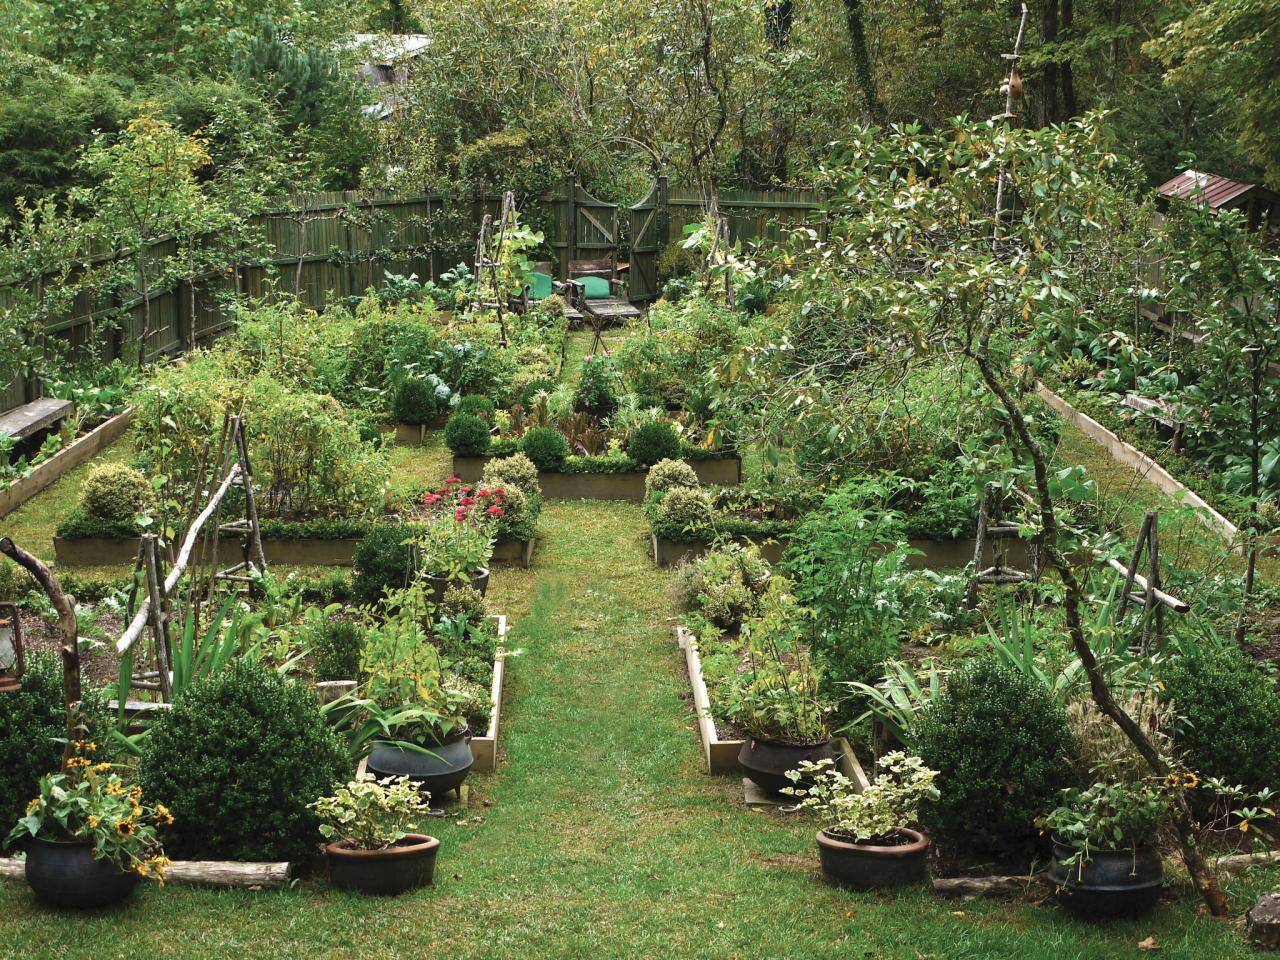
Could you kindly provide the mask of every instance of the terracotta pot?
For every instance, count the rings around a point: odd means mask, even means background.
[[[325,850],[332,885],[339,888],[380,895],[396,895],[433,881],[436,858],[440,844],[439,839],[419,834],[410,834],[389,848],[382,850],[362,850],[354,848],[348,840],[326,845]]]
[[[922,883],[927,879],[927,858],[930,842],[925,835],[917,831],[905,828],[897,832],[909,842],[896,845],[879,845],[848,842],[833,836],[823,829],[816,834],[822,872],[828,879],[837,884],[855,889],[887,888]]]

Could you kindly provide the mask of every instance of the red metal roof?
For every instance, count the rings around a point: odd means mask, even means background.
[[[1157,189],[1162,196],[1170,198],[1191,199],[1206,203],[1211,208],[1216,209],[1226,206],[1244,194],[1255,189],[1257,185],[1235,181],[1221,176],[1191,170],[1187,170],[1172,178]],[[1200,191],[1203,191],[1203,201],[1200,200]]]

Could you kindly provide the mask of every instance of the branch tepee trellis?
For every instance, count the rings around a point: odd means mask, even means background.
[[[195,568],[188,584],[183,619],[198,614],[202,564],[209,566],[207,600],[211,602],[217,583],[252,584],[266,568],[244,422],[240,415],[228,413],[224,418],[217,457],[207,478],[202,463],[197,480],[197,494],[209,498],[189,525],[172,566],[167,571],[159,537],[154,532],[142,535],[127,607],[132,619],[117,644],[117,651],[132,672],[130,687],[156,694],[167,704],[172,697],[171,624],[179,584],[194,558]],[[219,569],[219,552],[223,533],[241,538],[242,560],[228,567]],[[151,641],[154,669],[134,670],[133,648],[145,632]],[[232,488],[244,490],[244,517],[223,523],[224,501]]]

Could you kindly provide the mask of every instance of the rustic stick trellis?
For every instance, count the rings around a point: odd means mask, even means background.
[[[1005,506],[1009,495],[995,482],[986,485],[979,503],[979,507],[972,574],[966,589],[966,605],[971,608],[977,605],[980,585],[988,583],[1001,584],[1020,583],[1038,580],[1041,572],[1041,559],[1038,544],[1033,540],[1026,541],[1029,570],[1016,569],[1008,561],[1009,540],[1020,538],[1020,527],[1005,518]],[[983,567],[987,546],[991,547],[993,562],[991,566]]]
[[[189,566],[196,565],[189,580],[184,617],[198,616],[198,599],[202,582],[201,566],[208,567],[207,601],[211,602],[218,582],[251,586],[266,568],[244,422],[240,415],[228,414],[224,419],[217,456],[207,477],[203,460],[197,476],[197,497],[208,497],[201,511],[190,521],[173,565],[166,570],[165,555],[159,536],[147,532],[141,538],[127,609],[132,619],[116,646],[122,658],[130,656],[137,641],[144,635],[150,637],[155,669],[132,670],[130,687],[158,694],[161,703],[172,701],[172,665],[170,643],[170,628],[178,587]],[[228,567],[219,569],[219,552],[223,533],[236,536],[241,540],[242,560]],[[225,498],[234,487],[244,491],[244,517],[223,522]]]
[[[1149,649],[1153,630],[1156,640],[1163,638],[1165,630],[1165,608],[1184,614],[1190,610],[1189,604],[1163,591],[1159,553],[1158,516],[1155,512],[1147,512],[1134,547],[1129,564],[1125,565],[1115,558],[1107,558],[1107,564],[1125,577],[1114,620],[1118,625],[1125,616],[1131,603],[1143,607],[1140,648],[1144,653]],[[1138,573],[1145,553],[1147,573],[1145,577]]]
[[[503,261],[510,233],[516,229],[517,217],[514,193],[508,190],[503,196],[496,230],[492,215],[486,213],[482,220],[476,248],[476,278],[472,304],[472,310],[491,310],[495,312],[500,327],[501,343],[506,345],[507,335],[505,315],[509,308],[505,286],[502,275]]]

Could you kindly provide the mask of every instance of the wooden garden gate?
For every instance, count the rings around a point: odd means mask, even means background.
[[[618,256],[618,206],[598,199],[590,194],[578,184],[575,178],[569,177],[565,182],[562,196],[551,199],[555,209],[555,234],[551,245],[556,254],[559,280],[569,279],[572,264],[588,261],[607,261],[616,268]]]
[[[629,208],[631,244],[628,284],[629,299],[633,302],[646,302],[656,299],[660,292],[658,277],[658,258],[669,241],[669,218],[667,210],[668,181],[666,176],[659,176],[646,196],[637,204]]]

